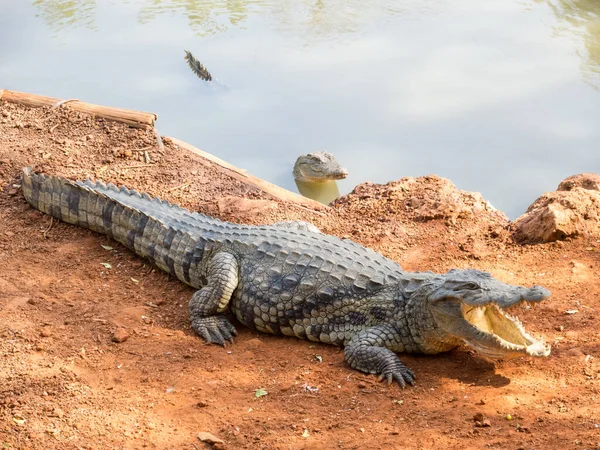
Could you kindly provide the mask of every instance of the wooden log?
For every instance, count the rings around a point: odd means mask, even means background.
[[[84,102],[76,99],[70,100],[62,100],[55,98],[26,93],[7,90],[0,90],[0,100],[21,104],[34,107],[63,105],[74,110],[86,113],[112,121],[124,123],[130,126],[139,128],[150,129],[154,127],[154,122],[158,118],[156,114],[152,113],[98,105]]]
[[[277,199],[287,202],[294,203],[318,211],[322,211],[328,209],[329,207],[316,201],[287,190],[271,183],[249,174],[244,170],[238,168],[215,156],[176,138],[170,137],[166,137],[179,147],[198,155],[212,162],[219,171],[243,183],[257,188]]]

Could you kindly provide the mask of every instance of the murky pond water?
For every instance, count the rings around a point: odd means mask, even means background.
[[[450,178],[459,188],[479,191],[495,206],[515,218],[542,192],[553,189],[564,176],[586,171],[600,172],[600,0],[372,0],[296,0],[218,1],[0,0],[0,87],[159,113],[157,127],[162,134],[178,137],[285,188],[296,190],[291,170],[297,155],[322,150],[331,151],[351,175],[339,184],[343,194],[362,181],[385,182],[399,178],[433,173]],[[183,59],[185,49],[192,51],[219,81],[210,86],[194,76]]]

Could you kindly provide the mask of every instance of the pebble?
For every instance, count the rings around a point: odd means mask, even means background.
[[[43,328],[40,333],[42,337],[48,337],[52,336],[52,332],[50,328]]]
[[[199,432],[198,435],[198,439],[203,442],[205,442],[211,444],[224,444],[224,441],[218,438],[210,433],[206,432]]]
[[[129,338],[129,334],[126,330],[122,328],[118,328],[113,334],[112,339],[112,341],[117,343],[121,343],[125,341]]]
[[[473,416],[473,420],[476,427],[491,427],[491,423],[489,419],[485,417],[484,413],[478,412]]]

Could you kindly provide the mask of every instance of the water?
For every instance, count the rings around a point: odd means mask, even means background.
[[[296,190],[291,171],[297,155],[322,150],[331,151],[351,175],[339,184],[342,194],[364,181],[380,182],[433,173],[450,178],[461,189],[479,191],[495,206],[515,218],[544,191],[553,190],[564,177],[579,172],[600,172],[600,2],[596,0],[372,0],[309,1],[297,0],[216,1],[0,0],[0,87],[158,113],[157,127],[161,134],[175,136],[287,189]],[[183,59],[185,49],[191,50],[221,83],[211,87],[194,76]]]

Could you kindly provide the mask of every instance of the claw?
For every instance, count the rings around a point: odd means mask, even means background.
[[[405,366],[401,365],[400,367],[389,367],[382,372],[379,377],[379,381],[386,381],[389,387],[394,380],[399,384],[401,388],[405,388],[407,384],[414,386],[415,376],[413,372]]]
[[[226,317],[222,316],[196,317],[192,322],[192,328],[208,343],[213,343],[225,347],[226,342],[233,343],[233,339],[232,334],[236,335],[237,333],[234,326],[230,323]]]

